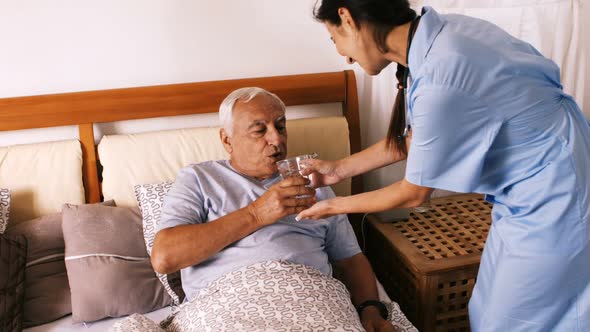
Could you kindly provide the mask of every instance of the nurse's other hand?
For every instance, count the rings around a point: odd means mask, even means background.
[[[343,180],[343,177],[338,174],[338,161],[331,161],[315,159],[308,159],[301,162],[304,166],[300,173],[304,176],[310,175],[309,177],[311,181],[311,187],[316,188],[331,185],[339,182]]]
[[[310,207],[302,211],[296,216],[296,220],[299,221],[305,219],[313,219],[315,220],[325,218],[337,214],[334,210],[334,201],[339,198],[330,199],[321,201],[316,203]]]

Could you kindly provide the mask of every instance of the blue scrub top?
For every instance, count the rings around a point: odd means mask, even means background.
[[[412,82],[407,92],[408,117],[413,133],[407,164],[406,180],[417,185],[454,191],[484,193],[494,205],[492,214],[493,226],[482,259],[478,281],[470,306],[472,330],[501,330],[506,327],[510,331],[536,331],[548,326],[568,328],[578,326],[590,332],[590,253],[588,245],[590,234],[590,125],[573,99],[563,92],[558,65],[543,56],[531,45],[515,38],[489,22],[460,15],[440,15],[426,6],[411,45],[408,62]],[[526,298],[525,302],[514,301],[518,296]],[[540,298],[552,297],[551,303]]]

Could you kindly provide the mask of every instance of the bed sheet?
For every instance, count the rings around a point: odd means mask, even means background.
[[[107,331],[118,321],[125,319],[127,316],[115,318],[109,318],[89,323],[73,323],[71,314],[60,319],[50,323],[22,330],[25,332],[70,332],[74,331],[95,332],[103,332]],[[158,322],[166,318],[171,312],[171,307],[165,307],[158,310],[145,314],[145,316],[156,322]]]

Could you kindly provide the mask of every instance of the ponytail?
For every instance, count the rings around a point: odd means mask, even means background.
[[[407,155],[407,148],[404,133],[406,126],[405,94],[404,92],[405,84],[405,73],[407,68],[399,64],[397,66],[396,76],[398,80],[398,90],[393,109],[387,136],[387,147],[391,149],[393,148],[399,151],[405,155]]]

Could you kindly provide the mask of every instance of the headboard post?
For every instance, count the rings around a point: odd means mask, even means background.
[[[88,203],[93,203],[100,202],[100,186],[97,167],[97,156],[94,141],[93,123],[87,123],[85,124],[79,124],[79,140],[80,140],[83,157],[83,168],[82,170],[86,201]]]

